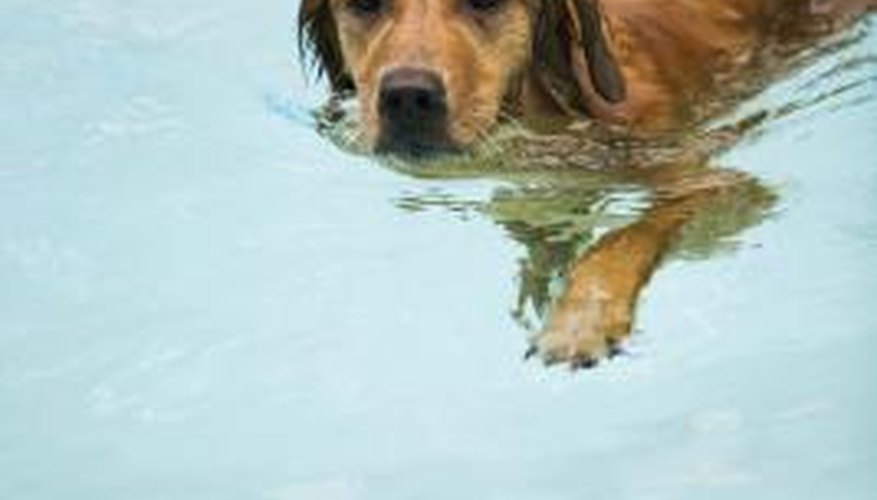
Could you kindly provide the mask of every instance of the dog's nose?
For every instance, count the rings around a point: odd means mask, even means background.
[[[439,76],[431,71],[414,68],[400,68],[387,73],[381,80],[379,95],[379,112],[382,120],[388,125],[397,130],[428,129],[445,120],[447,112],[445,89]]]
[[[378,111],[381,123],[381,129],[375,148],[378,152],[394,152],[418,156],[454,149],[448,135],[448,109],[445,88],[440,77],[431,71],[415,68],[401,68],[390,71],[381,80],[378,97]]]
[[[381,80],[379,89],[378,108],[381,124],[381,130],[376,147],[377,151],[411,154],[418,156],[453,149],[448,134],[448,111],[445,88],[439,75],[429,70],[408,67],[391,70]]]

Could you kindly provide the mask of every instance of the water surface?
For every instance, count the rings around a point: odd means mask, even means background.
[[[497,499],[872,498],[877,488],[877,397],[874,390],[877,320],[873,314],[877,285],[877,102],[874,98],[876,32],[865,25],[859,40],[773,87],[739,111],[774,110],[768,125],[712,162],[754,174],[777,197],[733,228],[697,246],[697,237],[659,270],[644,294],[628,355],[577,374],[522,360],[541,292],[550,289],[564,258],[607,230],[634,218],[647,201],[636,185],[585,173],[421,177],[390,170],[368,158],[345,153],[317,133],[310,111],[323,97],[319,85],[308,85],[295,63],[292,24],[296,1],[270,1],[249,5],[221,0],[36,2],[5,0],[0,9],[0,338],[0,497],[19,500],[92,499]]]

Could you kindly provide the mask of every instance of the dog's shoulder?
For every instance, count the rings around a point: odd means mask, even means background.
[[[603,0],[602,8],[608,34],[628,88],[628,99],[621,110],[627,122],[642,128],[663,128],[669,124],[687,119],[688,99],[709,89],[719,75],[735,70],[749,61],[782,13],[798,8],[802,0]]]

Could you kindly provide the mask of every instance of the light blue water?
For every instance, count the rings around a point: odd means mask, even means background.
[[[524,248],[482,208],[505,180],[417,180],[341,152],[315,133],[308,112],[322,97],[318,86],[307,86],[294,61],[294,0],[248,4],[223,0],[59,1],[4,0],[0,9],[0,498],[14,500],[391,499],[873,499],[877,493],[877,318],[877,104],[873,62],[805,86],[826,69],[877,50],[877,33],[769,91],[755,106],[802,97],[856,80],[865,84],[773,124],[766,133],[728,152],[719,163],[757,174],[781,196],[771,218],[735,237],[738,248],[702,260],[672,260],[656,274],[641,305],[630,355],[576,374],[523,361],[527,332],[512,317]]]

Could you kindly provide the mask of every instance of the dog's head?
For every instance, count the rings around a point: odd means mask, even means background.
[[[354,90],[360,102],[362,127],[367,142],[377,150],[417,154],[465,148],[484,136],[499,118],[505,103],[517,104],[535,93],[560,109],[588,113],[589,92],[606,101],[616,102],[624,97],[623,82],[608,47],[596,0],[302,0],[299,18],[299,36],[303,47],[312,51],[316,63],[325,74],[334,91]],[[577,71],[575,61],[585,61],[584,68]]]

